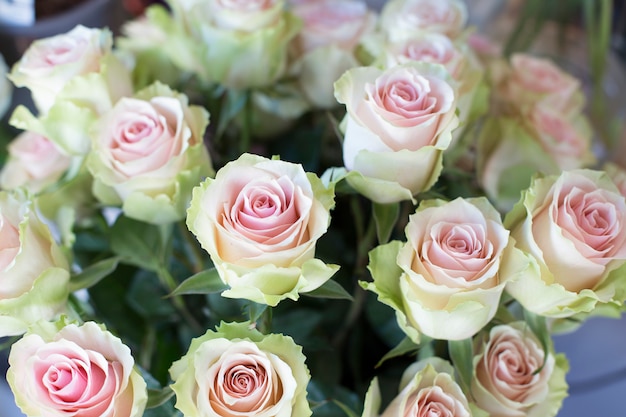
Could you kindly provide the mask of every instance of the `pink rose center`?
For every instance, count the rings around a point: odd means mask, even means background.
[[[407,405],[404,411],[404,417],[453,417],[462,414],[456,414],[461,410],[457,410],[456,400],[439,386],[434,386],[421,389],[407,401]]]
[[[425,77],[418,76],[409,80],[403,78],[377,81],[374,94],[372,94],[374,102],[383,114],[387,115],[387,120],[400,119],[409,119],[433,113],[438,111],[438,101],[436,96],[430,94],[432,90],[429,81]],[[367,85],[368,93],[375,86]]]
[[[224,388],[225,392],[234,397],[247,397],[260,387],[263,387],[267,382],[267,374],[264,368],[255,364],[253,365],[238,365],[231,369],[228,374],[229,374],[225,380]]]

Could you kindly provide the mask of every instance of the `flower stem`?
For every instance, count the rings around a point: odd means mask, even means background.
[[[190,326],[195,332],[200,333],[203,331],[203,327],[189,311],[181,295],[172,295],[172,302],[174,307],[178,310],[182,317]],[[170,293],[177,287],[177,283],[166,267],[160,267],[157,272],[160,279],[164,286],[168,289]]]

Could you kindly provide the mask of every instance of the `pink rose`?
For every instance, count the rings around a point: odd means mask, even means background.
[[[101,61],[106,54],[110,53],[112,45],[111,32],[99,29],[91,29],[80,25],[66,33],[35,41],[14,67],[9,77],[18,87],[26,87],[30,90],[34,100],[40,112],[46,113],[53,104],[58,94],[70,80],[77,76],[100,71]]]
[[[93,130],[92,150],[88,158],[87,165],[95,179],[94,193],[104,204],[121,205],[127,216],[157,224],[183,219],[191,194],[191,189],[205,176],[212,173],[211,163],[203,141],[204,130],[208,122],[208,115],[205,110],[197,106],[188,106],[186,97],[171,90],[164,85],[157,83],[137,94],[136,98],[122,98],[110,112],[104,115]]]
[[[130,350],[118,339],[91,321],[82,325],[55,323],[45,322],[33,327],[23,338],[13,344],[9,357],[9,368],[7,372],[7,380],[15,396],[16,403],[27,416],[82,417],[141,417],[147,401],[146,384],[134,367],[134,362]]]
[[[507,284],[507,290],[528,309],[538,314],[559,317],[566,317],[579,312],[588,312],[599,302],[621,304],[621,292],[617,291],[623,284],[610,273],[626,264],[626,201],[611,180],[603,172],[587,170],[564,171],[561,175],[535,179],[518,204],[506,217],[505,222],[520,248],[530,256],[537,265],[534,269]]]
[[[326,189],[315,175],[305,173],[301,166],[283,161],[273,160],[250,154],[244,154],[218,171],[215,179],[207,179],[195,189],[187,217],[187,225],[210,256],[222,280],[232,288],[224,292],[224,296],[249,299],[270,305],[275,305],[284,298],[298,299],[299,293],[312,291],[328,280],[339,268],[333,265],[327,265],[314,257],[317,240],[325,233],[330,221],[329,211],[334,204],[332,189]]]
[[[458,198],[450,202],[439,200],[424,200],[410,218],[406,230],[407,243],[393,242],[375,249],[370,255],[370,270],[374,279],[373,283],[366,283],[365,287],[377,293],[382,301],[391,300],[388,304],[396,310],[398,321],[406,332],[414,341],[418,343],[420,333],[436,339],[459,340],[471,337],[481,329],[494,317],[506,282],[523,269],[519,265],[525,265],[522,254],[516,250],[507,230],[503,226],[498,213],[485,198],[469,199]],[[394,262],[400,269],[395,273],[388,269]]]
[[[591,147],[592,131],[588,122],[584,116],[568,118],[557,110],[556,111],[546,103],[542,102],[533,107],[529,116],[529,122],[534,129],[541,145],[550,156],[554,159],[561,170],[569,170],[592,165],[595,160]]]
[[[477,405],[492,417],[552,417],[556,415],[567,392],[565,377],[567,365],[564,355],[555,356],[552,351],[545,352],[538,339],[528,328],[526,322],[515,322],[507,325],[498,325],[491,329],[487,340],[477,340],[472,385],[472,394]]]
[[[23,186],[35,193],[58,181],[69,167],[72,158],[60,152],[54,144],[45,137],[34,132],[27,131],[16,137],[8,146],[9,157],[0,174],[0,186],[4,189],[12,189]]]
[[[424,31],[440,33],[455,39],[466,26],[468,15],[465,2],[458,0],[392,0],[385,4],[381,12],[381,27],[389,36],[391,40],[396,40],[409,34]]]
[[[335,83],[335,95],[338,101],[346,105],[347,114],[344,123],[343,159],[346,169],[360,172],[364,176],[395,183],[414,194],[429,189],[440,173],[442,152],[449,146],[453,130],[458,124],[456,113],[457,96],[449,75],[442,67],[422,62],[413,62],[383,70],[373,67],[362,67],[349,70]],[[372,199],[385,200],[386,191],[377,192],[367,196]]]

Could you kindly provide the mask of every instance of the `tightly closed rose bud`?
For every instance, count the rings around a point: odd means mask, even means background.
[[[14,394],[16,402],[24,414],[30,417],[48,416],[59,417],[141,417],[147,401],[146,384],[141,376],[134,368],[134,360],[128,347],[119,339],[94,322],[88,322],[81,325],[58,323],[38,323],[21,339],[12,346],[9,358],[9,369],[7,373],[7,380]]]
[[[442,167],[442,153],[449,146],[453,130],[459,125],[456,113],[457,94],[450,76],[442,66],[421,62],[413,62],[383,70],[373,67],[361,67],[348,70],[335,84],[335,95],[338,101],[346,105],[347,114],[344,123],[343,161],[346,168],[360,173],[367,179],[365,184],[352,184],[357,190],[376,202],[385,203],[399,201],[397,190],[405,190],[405,199],[430,188],[438,177]]]
[[[326,188],[314,174],[307,174],[300,165],[278,160],[272,160],[249,154],[245,154],[220,169],[214,179],[208,179],[194,190],[191,205],[188,211],[187,225],[210,256],[223,282],[232,287],[222,295],[234,298],[242,298],[274,306],[284,298],[298,299],[299,293],[312,291],[326,282],[339,268],[334,265],[327,265],[314,257],[317,240],[326,232],[330,221],[329,210],[334,206],[333,191]]]
[[[210,159],[203,142],[203,136],[208,120],[208,113],[199,106],[189,106],[185,95],[176,93],[164,85],[157,83],[138,93],[134,98],[122,98],[110,112],[102,116],[93,129],[92,149],[87,160],[88,167],[94,178],[94,195],[102,202],[109,205],[121,205],[125,214],[129,217],[155,224],[163,224],[183,219],[191,196],[192,188],[206,176],[213,173]]]
[[[69,167],[72,159],[59,151],[53,143],[43,136],[33,132],[23,132],[14,139],[8,146],[9,157],[0,173],[0,186],[4,189],[12,189],[22,186],[32,192],[36,193],[58,181]]]
[[[435,339],[460,340],[473,336],[495,316],[506,281],[523,270],[527,263],[519,250],[515,249],[507,231],[502,225],[499,214],[485,198],[466,200],[459,198],[450,202],[435,200],[425,200],[410,218],[406,230],[407,242],[403,244],[397,241],[375,248],[370,255],[370,267],[374,281],[362,284],[365,288],[377,293],[380,300],[394,308],[400,325],[410,338],[419,343],[420,332]]]
[[[187,417],[203,416],[276,417],[288,416],[297,417],[309,417],[311,413],[306,397],[306,388],[310,378],[301,347],[297,346],[290,337],[276,334],[264,335],[252,328],[249,323],[223,323],[213,331],[208,331],[205,335],[192,340],[187,354],[173,364],[170,369],[170,374],[174,382],[171,387],[176,394],[176,407]]]
[[[552,417],[556,415],[561,406],[563,400],[567,395],[567,384],[564,376],[569,368],[564,354],[555,355],[551,349],[545,353],[541,344],[525,322],[514,322],[507,325],[499,325],[492,328],[486,340],[477,339],[474,360],[474,372],[472,382],[472,394],[477,405],[482,409],[489,412],[490,417]]]
[[[29,325],[40,320],[49,320],[64,312],[69,293],[68,284],[70,275],[68,262],[55,241],[48,227],[39,217],[32,201],[24,194],[23,190],[19,189],[14,192],[0,192],[0,268],[2,279],[0,283],[0,337],[24,333]]]
[[[460,0],[392,0],[385,4],[381,12],[381,27],[388,35],[391,40],[396,40],[410,34],[423,31],[440,33],[454,39],[461,34],[467,23],[468,15],[465,3]]]
[[[377,410],[381,401],[378,380],[374,379],[366,395],[362,417],[374,417],[379,415],[383,417],[429,417],[434,416],[457,417],[478,417],[483,415],[474,412],[461,388],[454,380],[454,368],[447,362],[437,357],[433,357],[415,363],[408,367],[402,375],[399,394],[389,404],[381,415]]]
[[[604,172],[588,170],[573,170],[557,175],[535,178],[518,203],[505,217],[505,224],[515,238],[517,246],[532,258],[533,266],[528,272],[507,283],[507,291],[527,309],[537,314],[552,317],[566,317],[592,311],[599,304],[620,309],[625,298],[623,276],[626,259],[626,201],[610,178]]]

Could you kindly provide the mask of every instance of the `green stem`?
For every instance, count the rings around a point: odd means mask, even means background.
[[[192,271],[194,274],[200,272],[204,270],[204,258],[202,252],[201,252],[196,240],[192,235],[184,222],[179,222],[179,228],[185,242],[185,246],[188,250],[188,252],[192,260]]]
[[[151,366],[152,358],[156,342],[156,329],[151,325],[147,323],[146,326],[146,330],[143,337],[141,346],[141,350],[139,354],[138,362],[143,369],[150,370]]]
[[[171,298],[174,306],[179,312],[184,320],[188,323],[195,332],[199,333],[203,332],[203,328],[193,315],[189,311],[181,295],[173,295]],[[163,285],[168,289],[171,294],[177,286],[177,282],[165,267],[160,267],[158,271],[158,275]]]
[[[245,102],[243,110],[243,122],[242,131],[240,139],[240,153],[244,153],[249,151],[251,142],[252,118],[252,114],[253,110],[252,105],[252,95],[250,91],[246,92]]]

